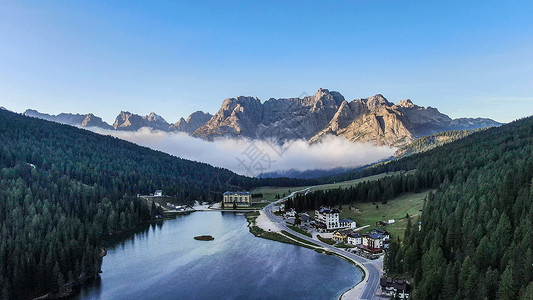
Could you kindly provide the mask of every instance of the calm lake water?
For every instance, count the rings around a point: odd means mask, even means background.
[[[178,217],[174,220],[165,221],[162,225],[153,226],[109,250],[103,261],[101,279],[88,284],[80,293],[79,299],[277,299],[334,299],[361,280],[362,274],[355,266],[337,257],[320,254],[305,248],[255,237],[248,231],[247,222],[244,216],[232,213],[216,212],[196,212],[189,215]],[[193,236],[208,234],[215,237],[215,241],[195,241]]]

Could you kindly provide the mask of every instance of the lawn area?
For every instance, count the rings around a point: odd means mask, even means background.
[[[324,243],[328,244],[329,245],[334,245],[336,243],[333,239],[325,238],[324,238],[319,235],[317,235],[317,238]]]
[[[320,185],[313,188],[312,190],[323,190],[341,188],[346,188],[357,185],[358,184],[365,181],[373,181],[378,180],[384,177],[389,176],[395,175],[403,172],[407,174],[408,173],[414,171],[407,171],[409,172],[401,171],[397,171],[399,172],[395,172],[383,173],[379,174],[361,178],[348,181],[346,181],[335,183]]]
[[[333,245],[338,248],[355,248],[355,246],[350,244],[344,243],[340,243]]]
[[[357,222],[357,227],[361,227],[366,225],[370,225],[369,229],[375,228],[376,221],[386,221],[390,219],[395,219],[397,223],[388,225],[382,228],[386,230],[394,237],[400,237],[402,240],[407,223],[406,214],[409,214],[412,218],[412,222],[417,221],[414,217],[418,216],[423,206],[424,200],[431,190],[419,193],[410,193],[404,194],[396,198],[389,200],[387,204],[377,203],[378,208],[370,203],[354,204],[351,211],[346,205],[340,213],[340,218],[350,218]]]
[[[278,193],[281,196],[285,193],[286,196],[290,194],[289,191],[295,191],[300,190],[306,188],[304,187],[262,187],[251,190],[253,191],[250,192],[256,194],[258,193],[262,193],[264,197],[258,198],[254,198],[255,202],[260,200],[265,199],[272,201],[276,200],[275,197]]]
[[[320,185],[316,186],[311,190],[317,190],[334,189],[339,187],[344,188],[350,187],[365,181],[372,181],[380,179],[384,177],[398,174],[406,171],[400,171],[398,172],[394,172],[384,173],[353,180],[335,183]],[[263,197],[259,198],[254,198],[258,201],[264,199],[271,201],[277,200],[274,198],[278,193],[281,197],[285,193],[286,196],[290,194],[289,189],[291,192],[304,189],[310,186],[305,186],[301,187],[264,187],[256,188],[250,192],[255,194],[262,193]]]
[[[309,237],[312,237],[312,235],[308,232],[304,230],[299,227],[294,226],[290,225],[287,225],[287,227],[301,234],[305,235]]]

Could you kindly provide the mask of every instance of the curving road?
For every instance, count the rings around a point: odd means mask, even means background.
[[[359,298],[360,299],[369,300],[374,299],[379,287],[379,282],[381,274],[378,260],[369,260],[361,257],[354,254],[314,239],[294,231],[287,226],[285,220],[282,218],[278,217],[271,212],[274,205],[285,200],[299,192],[305,191],[311,188],[307,188],[302,190],[293,192],[289,196],[274,202],[263,208],[263,210],[267,217],[280,228],[298,237],[318,245],[330,251],[349,258],[357,263],[361,267],[365,270],[366,276],[361,283],[363,291]]]

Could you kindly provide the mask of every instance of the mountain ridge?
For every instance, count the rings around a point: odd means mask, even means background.
[[[282,143],[288,140],[304,139],[311,143],[319,143],[326,135],[333,135],[345,138],[352,142],[367,142],[372,144],[399,147],[406,145],[421,137],[451,130],[470,130],[479,128],[499,126],[503,124],[487,118],[464,118],[452,119],[435,108],[418,106],[409,99],[401,100],[396,104],[387,100],[382,94],[347,101],[341,93],[320,88],[315,94],[301,98],[271,98],[263,102],[258,97],[242,96],[224,99],[217,113],[213,115],[200,111],[193,112],[187,119],[181,117],[177,123],[168,123],[165,119],[153,112],[148,115],[143,116],[122,110],[111,126],[92,114],[63,114],[53,115],[45,114],[29,109],[23,114],[30,116],[80,127],[95,127],[109,130],[136,131],[144,127],[169,132],[182,132],[202,139],[211,140],[221,137],[271,140],[276,143]]]

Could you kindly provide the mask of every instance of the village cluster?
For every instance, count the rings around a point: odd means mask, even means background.
[[[340,219],[340,214],[339,210],[326,207],[322,207],[316,211],[313,221],[308,213],[297,213],[292,209],[284,213],[284,217],[288,219],[293,219],[296,225],[300,225],[301,227],[315,230],[320,233],[330,232],[334,241],[338,243],[343,243],[354,247],[346,250],[352,252],[364,257],[374,259],[379,257],[388,246],[390,241],[390,235],[387,231],[380,229],[373,229],[367,233],[363,234],[356,232],[358,231],[356,222],[350,219]],[[279,209],[284,209],[283,205]]]
[[[345,250],[369,259],[375,259],[382,255],[389,245],[390,241],[390,235],[386,230],[375,228],[364,234],[356,232],[363,228],[357,228],[356,222],[350,219],[340,219],[340,214],[339,210],[326,207],[322,207],[316,211],[313,220],[308,213],[298,213],[293,209],[286,211],[282,216],[288,219],[293,220],[295,225],[299,225],[305,229],[314,230],[320,233],[328,232],[332,234],[332,238],[335,242],[349,245],[354,247]],[[380,280],[381,296],[396,297],[400,299],[408,299],[410,295],[411,286],[406,280],[389,277],[382,277]],[[385,225],[395,223],[394,219],[386,222],[379,220],[376,224],[377,228]],[[279,210],[284,210],[283,203]]]

